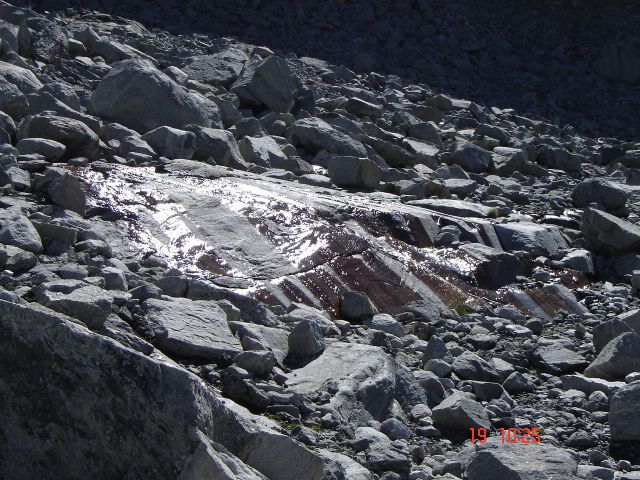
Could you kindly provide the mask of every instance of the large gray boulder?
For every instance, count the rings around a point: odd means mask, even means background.
[[[493,151],[492,158],[493,168],[492,173],[502,176],[508,176],[517,171],[521,172],[527,162],[527,157],[526,152],[522,149],[507,147],[496,147]]]
[[[572,191],[571,196],[574,205],[579,208],[584,208],[594,201],[604,206],[607,211],[614,211],[624,207],[631,192],[624,187],[620,185],[604,179],[588,179],[579,183]]]
[[[197,357],[212,360],[219,360],[227,356],[231,357],[242,351],[239,341],[231,332],[227,323],[227,316],[223,309],[214,301],[195,301],[177,298],[169,300],[153,299],[146,300],[143,305],[151,327],[155,334],[154,344],[165,353],[185,357]]]
[[[567,243],[556,227],[540,225],[532,223],[510,223],[496,224],[494,227],[500,241],[504,249],[508,251],[526,251],[532,256],[536,256],[540,255],[549,256],[553,255],[563,248],[567,248]]]
[[[21,92],[24,94],[34,93],[42,87],[43,85],[33,72],[25,68],[2,61],[0,61],[0,76],[8,82],[16,87]]]
[[[255,137],[245,136],[238,144],[243,158],[248,162],[267,167],[274,168],[283,168],[287,162],[288,158],[274,139],[269,136]]]
[[[611,255],[624,253],[636,250],[640,247],[640,227],[633,223],[621,219],[608,213],[592,208],[587,208],[584,212],[581,221],[581,230],[592,249],[605,255]]]
[[[325,348],[325,342],[319,327],[317,323],[308,319],[304,319],[297,323],[288,337],[288,349],[289,355],[299,358],[313,357],[321,353]]]
[[[492,164],[492,153],[478,146],[471,142],[464,140],[459,140],[456,143],[452,158],[454,163],[460,166],[466,171],[474,173],[483,173],[488,171]]]
[[[478,243],[467,243],[459,248],[475,259],[477,263],[474,274],[479,286],[491,288],[498,288],[513,283],[518,275],[524,275],[526,268],[516,255],[496,249],[486,245]]]
[[[0,243],[8,245],[12,245],[33,253],[38,254],[42,252],[43,246],[41,238],[37,231],[31,222],[26,216],[14,211],[8,212],[0,212]]]
[[[26,117],[19,125],[17,135],[18,140],[35,137],[53,140],[63,144],[66,148],[67,155],[72,156],[85,156],[91,158],[96,157],[99,151],[99,137],[85,124],[80,121],[56,115],[49,112]]]
[[[57,312],[64,314],[81,321],[91,329],[98,329],[104,324],[108,317],[112,312],[113,295],[99,287],[87,285],[76,289],[70,292],[46,290],[37,292],[36,299],[39,303]]]
[[[622,380],[630,373],[640,371],[640,335],[634,332],[626,332],[612,339],[600,352],[594,361],[585,369],[584,374],[589,377],[596,377],[603,378],[607,380]]]
[[[367,345],[336,342],[326,348],[320,356],[302,368],[288,374],[287,384],[290,391],[313,397],[324,390],[332,393],[330,404],[342,420],[357,425],[366,425],[372,418],[380,421],[385,419],[393,399],[396,385],[395,363],[381,348]]]
[[[470,380],[475,380],[491,382],[496,382],[500,381],[500,376],[492,365],[477,355],[469,351],[464,351],[462,354],[454,358],[452,366],[453,370],[461,379]]]
[[[609,414],[609,419],[612,441],[616,441],[623,442],[632,441],[636,442],[640,441],[640,381],[635,381],[619,389],[615,395],[611,399]]]
[[[489,478],[496,480],[545,480],[550,479],[577,480],[578,458],[567,451],[546,443],[532,444],[517,444],[501,443],[500,437],[490,437],[486,443],[482,444],[477,443],[467,447],[461,452],[460,457],[463,463],[464,477],[469,480],[483,480]]]
[[[190,91],[179,85],[168,76],[157,69],[151,63],[144,60],[126,60],[115,64],[111,71],[101,80],[91,97],[91,111],[102,118],[118,122],[139,132],[145,132],[161,126],[182,128],[189,124],[195,124],[207,127],[222,127],[218,109],[215,103],[201,95]]]
[[[188,63],[182,69],[190,78],[206,84],[227,86],[239,76],[245,63],[249,57],[241,49],[230,47],[218,52],[208,55],[201,55],[190,58]]]
[[[273,111],[284,113],[290,112],[294,104],[297,87],[292,73],[285,59],[274,55],[265,59],[255,56],[246,62],[240,75],[230,88],[231,92],[235,93],[243,103],[252,106],[264,106]]]
[[[232,167],[238,169],[246,170],[248,166],[240,151],[237,141],[229,131],[221,129],[215,129],[191,125],[187,128],[196,135],[196,148],[193,157],[198,160],[206,161],[213,160],[214,164]]]
[[[303,147],[313,153],[323,149],[331,153],[348,156],[363,157],[367,156],[367,151],[362,143],[337,130],[320,118],[311,117],[298,120],[292,124],[287,131],[287,136],[293,144],[301,145]]]
[[[544,344],[535,348],[531,354],[531,360],[534,366],[539,369],[558,375],[572,372],[582,370],[588,363],[584,357],[578,353],[574,351],[557,344]]]
[[[152,130],[142,135],[141,139],[149,144],[155,151],[159,155],[172,159],[176,158],[185,159],[190,159],[194,154],[196,147],[196,136],[193,132],[178,129],[166,126],[162,126]]]
[[[328,163],[328,175],[336,186],[371,189],[375,189],[379,184],[383,176],[383,171],[376,163],[367,158],[362,158],[347,156],[337,156],[330,159]]]
[[[445,399],[438,405],[432,409],[432,416],[434,424],[437,428],[445,430],[453,430],[468,433],[470,428],[482,428],[491,429],[491,424],[488,414],[484,407],[479,403],[460,392],[455,392]]]
[[[18,31],[19,53],[24,56],[48,63],[53,63],[65,56],[68,50],[68,34],[61,28],[59,24],[43,16],[34,16],[21,23]]]
[[[128,477],[141,479],[178,478],[185,480],[208,478],[251,480],[269,478],[288,480],[322,480],[323,460],[291,439],[274,431],[275,424],[265,419],[259,419],[231,401],[219,398],[199,379],[165,357],[148,357],[104,336],[96,334],[49,310],[0,301],[0,351],[0,393],[5,401],[0,403],[0,417],[4,420],[0,435],[0,477],[10,480],[28,478],[48,478],[85,479],[88,474],[106,478]]]

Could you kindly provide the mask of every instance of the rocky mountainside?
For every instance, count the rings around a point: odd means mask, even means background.
[[[483,105],[389,73],[363,72],[319,58],[284,54],[243,39],[168,32],[104,13],[70,9],[51,14],[0,2],[0,332],[0,479],[135,479],[228,480],[613,479],[640,479],[640,143],[612,138],[595,138],[518,110]]]
[[[640,8],[635,0],[482,0],[348,0],[233,0],[126,0],[23,0],[37,9],[54,11],[74,7],[136,19],[148,26],[188,35],[196,32],[234,38],[257,45],[265,45],[282,54],[293,52],[299,57],[314,57],[345,66],[359,73],[377,72],[396,75],[408,83],[425,83],[436,92],[471,99],[487,107],[513,108],[549,119],[561,126],[568,124],[591,136],[603,136],[637,140],[640,134],[637,123],[640,106]]]

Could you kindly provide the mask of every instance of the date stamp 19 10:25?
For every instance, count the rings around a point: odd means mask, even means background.
[[[519,428],[521,429],[511,428],[508,429],[500,428],[501,442],[503,444],[507,443],[512,444],[520,443],[525,444],[537,444],[541,442],[540,430],[539,426],[534,428]],[[473,444],[478,443],[486,443],[489,433],[489,431],[485,428],[470,428],[471,434],[470,442]]]

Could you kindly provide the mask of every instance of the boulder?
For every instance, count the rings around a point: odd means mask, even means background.
[[[571,453],[547,443],[530,444],[514,443],[501,443],[500,437],[490,437],[486,443],[468,446],[459,454],[463,464],[464,478],[471,480],[483,480],[489,478],[496,480],[540,480],[549,479],[578,480],[578,458]]]
[[[68,156],[85,156],[89,158],[95,158],[99,152],[99,139],[96,133],[92,131],[89,127],[80,121],[46,112],[26,117],[19,125],[17,135],[18,140],[30,138],[42,138],[56,141],[64,145]]]
[[[468,380],[477,380],[491,382],[496,382],[500,381],[500,377],[498,373],[491,364],[472,352],[466,351],[454,358],[452,366],[454,371],[461,379]]]
[[[196,149],[196,135],[190,131],[186,131],[166,126],[161,126],[142,135],[141,139],[149,144],[155,151],[159,155],[172,159],[176,158],[185,159],[190,159],[193,155]]]
[[[395,366],[393,361],[381,348],[367,345],[336,342],[328,346],[320,356],[302,368],[287,374],[287,384],[290,391],[313,397],[322,391],[329,391],[331,395],[330,405],[334,408],[341,420],[356,425],[366,425],[372,418],[379,421],[384,420],[393,400],[396,383]]]
[[[325,342],[319,327],[317,323],[308,319],[304,319],[297,323],[288,337],[288,352],[290,356],[298,358],[304,358],[313,357],[321,353],[325,348]]]
[[[248,55],[238,48],[230,47],[209,55],[201,55],[190,58],[187,64],[181,69],[192,79],[207,84],[218,85],[226,87],[239,76],[245,63],[249,59]]]
[[[497,147],[493,149],[492,160],[493,166],[492,173],[496,175],[505,176],[509,176],[515,172],[522,172],[523,169],[527,161],[527,157],[526,153],[523,149],[519,149],[507,147]]]
[[[572,173],[577,173],[581,171],[584,158],[580,155],[568,152],[568,151],[560,148],[544,146],[538,153],[537,159],[538,163],[548,168],[562,170]]]
[[[350,97],[341,108],[354,115],[360,117],[369,117],[374,120],[380,117],[383,112],[383,107],[381,106],[356,97]]]
[[[323,149],[331,153],[348,156],[363,157],[367,157],[367,151],[362,143],[337,130],[323,120],[315,117],[311,117],[295,121],[287,130],[287,138],[295,145],[300,145],[312,153],[318,152]]]
[[[477,261],[474,274],[479,286],[485,288],[494,288],[496,289],[515,282],[516,277],[525,273],[525,267],[518,257],[513,254],[499,250],[483,244],[477,243],[469,243],[461,246],[460,249],[467,253]]]
[[[383,175],[382,169],[374,162],[367,158],[361,158],[349,156],[337,156],[330,159],[328,163],[328,174],[334,184],[341,187],[349,187],[371,189],[377,188]]]
[[[366,294],[362,292],[351,291],[347,291],[340,294],[340,314],[343,319],[353,321],[362,321],[369,318],[378,313],[376,308]]]
[[[478,146],[471,142],[464,140],[457,140],[452,157],[453,162],[469,172],[476,173],[482,173],[487,172],[491,167],[492,157],[492,153]]]
[[[47,161],[52,162],[56,162],[64,156],[66,152],[66,146],[63,144],[54,140],[41,138],[24,138],[17,142],[16,147],[19,151],[21,155],[38,154],[44,156]]]
[[[284,153],[276,141],[269,136],[256,137],[246,136],[239,143],[239,149],[245,161],[270,168],[284,168],[288,161],[288,157]]]
[[[42,87],[43,85],[38,79],[33,72],[25,68],[2,61],[0,61],[0,76],[7,82],[15,86],[20,93],[27,94],[34,93]]]
[[[607,211],[614,211],[624,207],[631,192],[624,187],[620,185],[604,179],[588,179],[579,183],[572,191],[571,196],[574,205],[579,208],[584,208],[589,206],[592,202],[596,202],[604,206]]]
[[[640,381],[636,381],[621,387],[611,399],[608,419],[609,421],[612,441],[619,442],[640,442]]]
[[[10,246],[0,246],[0,267],[6,270],[8,270],[16,274],[20,274],[30,270],[37,264],[37,258],[33,253],[14,246],[8,245]]]
[[[443,430],[451,430],[461,432],[468,433],[470,428],[480,428],[491,429],[491,424],[488,414],[484,407],[461,392],[455,392],[446,398],[438,405],[432,409],[433,426]]]
[[[157,69],[151,63],[144,60],[125,60],[114,65],[110,72],[104,76],[94,91],[91,98],[91,112],[106,119],[120,123],[139,132],[145,132],[163,126],[182,128],[189,124],[195,124],[206,127],[222,127],[218,109],[215,103],[201,95],[187,90],[179,85],[168,76]]]
[[[187,128],[196,135],[196,147],[193,156],[195,159],[205,161],[212,159],[214,164],[232,167],[238,169],[246,170],[248,166],[241,153],[237,142],[231,133],[226,130],[200,127],[191,125]]]
[[[533,223],[508,223],[496,224],[494,227],[500,241],[504,249],[508,251],[525,251],[532,256],[551,256],[557,253],[560,249],[567,248],[567,243],[556,227],[541,225]]]
[[[214,301],[195,301],[177,298],[172,300],[152,299],[146,300],[143,305],[150,327],[154,333],[154,343],[159,349],[168,354],[184,357],[196,357],[211,360],[221,360],[227,356],[231,357],[242,351],[239,340],[232,335],[227,322],[227,316],[223,309]]]
[[[37,231],[29,219],[25,216],[17,212],[6,212],[0,212],[0,243],[7,245],[11,245],[36,254],[42,253],[43,247],[41,238]]]
[[[407,202],[411,205],[418,206],[449,215],[464,217],[471,217],[482,218],[487,216],[491,209],[482,205],[461,200],[449,199],[428,199],[418,200]]]
[[[264,106],[273,111],[284,113],[290,112],[293,106],[297,89],[295,80],[286,60],[278,56],[274,55],[264,59],[253,55],[245,64],[243,69],[236,81],[231,85],[230,90],[238,96],[243,103],[250,106]]]
[[[148,357],[104,336],[96,334],[49,310],[0,301],[0,351],[0,371],[12,371],[11,375],[0,375],[0,391],[6,400],[0,404],[0,416],[3,420],[3,434],[14,440],[0,443],[0,458],[10,458],[12,462],[0,462],[0,477],[5,478],[57,478],[80,479],[90,473],[108,478],[120,478],[124,475],[141,479],[172,478],[210,478],[251,480],[269,478],[288,480],[322,480],[323,460],[288,437],[275,432],[275,424],[265,419],[259,420],[243,408],[228,400],[221,399],[199,379],[165,357]]]
[[[531,354],[531,361],[535,367],[556,375],[574,372],[583,369],[588,363],[583,356],[574,351],[556,344],[545,344],[535,348]]]
[[[604,347],[612,340],[622,334],[628,332],[632,332],[633,330],[626,322],[615,317],[605,321],[594,327],[593,332],[593,343],[596,353],[601,352]]]
[[[376,314],[370,320],[366,320],[362,323],[374,330],[379,330],[400,338],[405,335],[404,327],[398,321],[388,314]]]
[[[640,335],[634,332],[625,332],[611,340],[600,352],[596,358],[584,371],[585,376],[602,378],[608,380],[624,380],[625,376],[634,372],[640,371]]]
[[[90,285],[75,289],[68,293],[45,290],[37,293],[37,302],[57,312],[64,314],[81,321],[92,329],[99,329],[105,322],[112,311],[113,296],[108,292],[97,287]]]
[[[59,24],[43,16],[32,16],[20,24],[18,35],[19,51],[21,55],[48,63],[55,63],[66,55],[69,47],[68,34],[61,28]]]
[[[605,255],[614,255],[634,251],[640,248],[640,227],[633,223],[621,219],[608,213],[592,208],[587,208],[584,212],[581,221],[581,230],[591,248],[596,251]]]

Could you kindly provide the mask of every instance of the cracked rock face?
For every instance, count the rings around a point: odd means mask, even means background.
[[[640,222],[638,141],[591,137],[523,110],[500,108],[410,79],[424,68],[419,60],[407,76],[373,73],[374,53],[358,47],[358,69],[281,50],[277,43],[256,44],[210,34],[221,18],[236,26],[228,6],[209,1],[183,9],[184,26],[196,11],[211,23],[207,30],[176,35],[106,13],[107,4],[93,11],[77,9],[71,0],[44,14],[0,1],[0,429],[0,478],[131,478],[320,480],[517,479],[637,478],[640,473],[640,439],[637,434],[640,369]],[[452,26],[437,0],[412,6],[426,26],[433,19],[454,29],[463,54],[450,55],[455,68],[473,68],[476,56],[486,70],[490,37]],[[351,19],[368,24],[362,35],[384,36],[388,59],[414,49],[396,38],[379,2],[373,2]],[[598,61],[599,76],[633,78],[633,55],[619,56],[624,66],[605,58]],[[341,37],[333,7],[347,11],[351,2],[326,2],[325,40]],[[177,19],[168,2],[161,2],[148,14]],[[317,7],[301,0],[289,9],[312,17]],[[518,73],[522,79],[536,73],[535,66]],[[426,44],[433,41],[433,32],[420,30]],[[268,13],[280,3],[275,0],[261,6]],[[136,0],[120,2],[136,14]],[[484,69],[476,69],[480,96]],[[559,75],[551,61],[548,82]],[[398,4],[395,20],[409,14]]]

